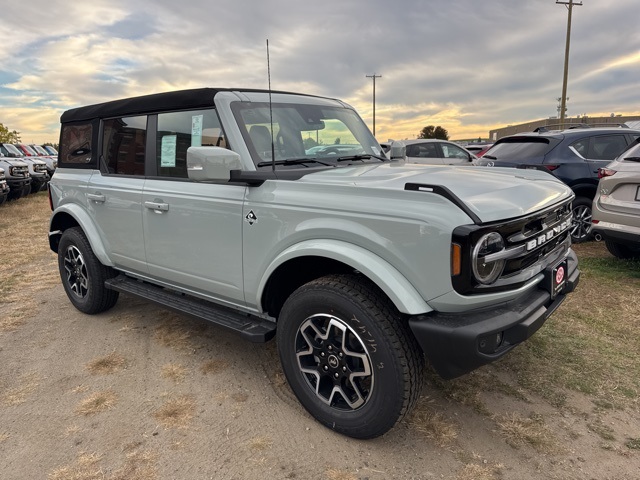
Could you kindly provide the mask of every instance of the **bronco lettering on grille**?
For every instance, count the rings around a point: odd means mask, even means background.
[[[571,220],[566,220],[531,240],[527,241],[526,246],[526,250],[530,251],[542,245],[561,233],[568,229],[571,225]]]

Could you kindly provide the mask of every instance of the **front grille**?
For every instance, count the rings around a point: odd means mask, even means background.
[[[571,201],[569,200],[552,207],[515,220],[488,225],[460,227],[454,231],[453,242],[460,244],[465,252],[462,262],[462,274],[451,278],[455,290],[464,294],[477,294],[508,290],[518,288],[541,272],[548,266],[560,260],[565,254],[570,245],[570,231],[572,214]],[[506,244],[504,250],[483,257],[488,261],[505,260],[505,267],[499,279],[491,285],[480,285],[472,274],[471,261],[473,248],[479,239],[488,232],[497,232],[501,234]]]
[[[18,177],[26,177],[29,175],[27,166],[14,166],[16,167],[12,167],[12,175]]]

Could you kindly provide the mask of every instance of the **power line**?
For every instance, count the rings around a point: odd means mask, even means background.
[[[381,75],[376,75],[375,73],[372,75],[366,75],[366,78],[372,78],[373,82],[373,135],[375,136],[376,132],[375,123],[375,108],[376,102],[375,98],[376,86],[376,78],[380,78],[383,76]]]
[[[567,1],[569,2],[556,0],[556,4],[562,4],[566,6],[568,11],[568,18],[566,40],[565,52],[564,67],[563,82],[560,111],[560,123],[562,128],[565,120],[567,83],[568,75],[569,50],[570,44],[572,12],[573,6],[582,6],[582,2],[575,2],[572,0]]]

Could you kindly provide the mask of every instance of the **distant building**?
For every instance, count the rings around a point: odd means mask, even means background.
[[[539,127],[546,127],[551,130],[554,129],[560,129],[560,119],[555,117],[551,117],[547,119],[537,120],[517,125],[513,125],[489,131],[489,140],[494,141],[506,136],[524,132],[530,132]],[[590,126],[615,126],[629,122],[636,122],[640,121],[640,115],[624,116],[623,115],[612,116],[590,117],[586,116],[569,118],[565,118],[564,123],[565,128],[582,124],[586,124]]]

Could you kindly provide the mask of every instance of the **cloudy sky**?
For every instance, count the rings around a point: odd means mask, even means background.
[[[556,115],[561,90],[568,8],[551,0],[325,0],[319,3],[302,0],[181,0],[107,0],[28,0],[3,2],[0,25],[0,123],[21,133],[23,142],[58,142],[59,116],[68,108],[131,96],[202,86],[267,88],[266,40],[270,41],[272,88],[340,98],[353,105],[372,128],[372,80],[365,75],[383,75],[376,80],[376,135],[379,140],[414,138],[424,125],[443,125],[454,139],[487,137],[489,129]],[[573,11],[567,115],[640,114],[640,29],[638,25],[638,0],[585,0]]]

